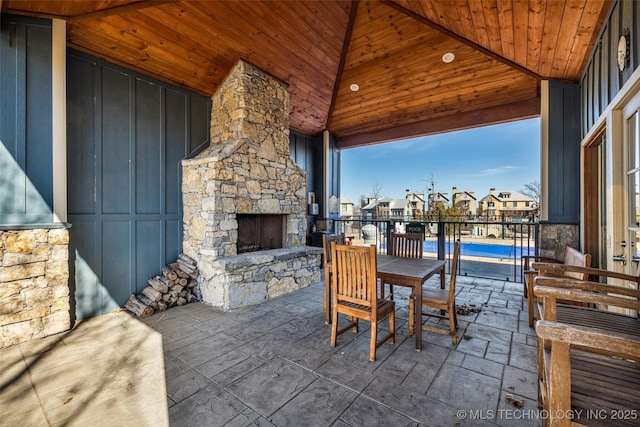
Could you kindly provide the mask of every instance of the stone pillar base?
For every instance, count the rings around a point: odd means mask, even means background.
[[[560,260],[564,258],[565,248],[567,245],[577,249],[580,249],[579,228],[578,224],[556,224],[545,222],[540,224],[540,235],[538,245],[539,251],[539,255],[554,258]]]
[[[0,313],[0,349],[36,338],[41,338],[68,330],[71,326],[69,280],[69,234],[66,228],[45,229],[0,230],[0,299],[2,306]]]

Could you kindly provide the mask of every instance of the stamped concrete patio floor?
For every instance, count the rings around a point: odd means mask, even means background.
[[[336,349],[329,346],[330,326],[324,323],[322,310],[323,282],[250,308],[225,313],[200,303],[173,308],[140,321],[120,312],[84,321],[69,333],[0,350],[0,425],[47,425],[226,426],[267,425],[290,426],[387,426],[542,425],[536,405],[536,342],[534,330],[528,327],[521,283],[458,277],[457,305],[480,308],[480,312],[459,316],[458,344],[454,348],[449,336],[423,331],[423,351],[417,352],[407,330],[407,289],[395,287],[398,333],[395,345],[384,344],[378,349],[376,362],[368,362],[369,324],[362,321],[359,335],[348,332],[339,337]],[[522,409],[512,405],[511,398],[522,401]],[[438,286],[437,277],[424,286]]]

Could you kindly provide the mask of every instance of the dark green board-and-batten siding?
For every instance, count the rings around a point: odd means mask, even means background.
[[[640,65],[640,1],[619,1],[614,3],[609,16],[603,27],[592,55],[580,83],[581,89],[582,137],[586,136],[598,119],[634,72]],[[621,72],[618,67],[618,45],[620,37],[624,33],[628,34],[629,44],[629,58],[625,68]]]
[[[210,120],[210,100],[175,88],[130,71],[70,50],[67,63],[68,87],[67,111],[68,121],[68,220],[71,224],[71,242],[76,254],[74,266],[76,317],[80,319],[108,312],[124,304],[131,293],[138,293],[146,286],[148,278],[160,273],[160,266],[175,261],[182,245],[181,170],[180,161],[207,146]]]
[[[0,19],[0,226],[9,228],[13,225],[30,225],[47,224],[53,221],[52,146],[52,71],[51,60],[52,28],[49,20],[3,14]]]
[[[67,182],[68,221],[71,225],[71,290],[73,310],[78,319],[108,312],[122,305],[130,295],[141,290],[150,276],[158,274],[162,265],[174,261],[182,246],[181,159],[194,155],[209,144],[210,100],[69,49],[67,59]],[[52,32],[50,20],[3,14],[0,21],[0,229],[51,226],[53,200],[52,93]],[[321,192],[322,149],[313,145],[312,139],[299,135],[292,138],[296,160],[303,169],[310,170],[311,187]]]

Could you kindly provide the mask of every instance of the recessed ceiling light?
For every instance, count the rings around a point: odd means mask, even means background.
[[[357,92],[360,88],[358,84],[354,83],[350,85],[350,90],[354,92]]]
[[[451,52],[446,52],[442,57],[442,61],[445,63],[450,63],[455,59],[455,55]]]

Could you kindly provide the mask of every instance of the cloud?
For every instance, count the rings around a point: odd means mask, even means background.
[[[508,166],[504,166],[497,168],[493,168],[485,169],[481,171],[477,174],[474,176],[491,176],[506,173],[520,168],[516,166],[512,166],[506,165]]]

